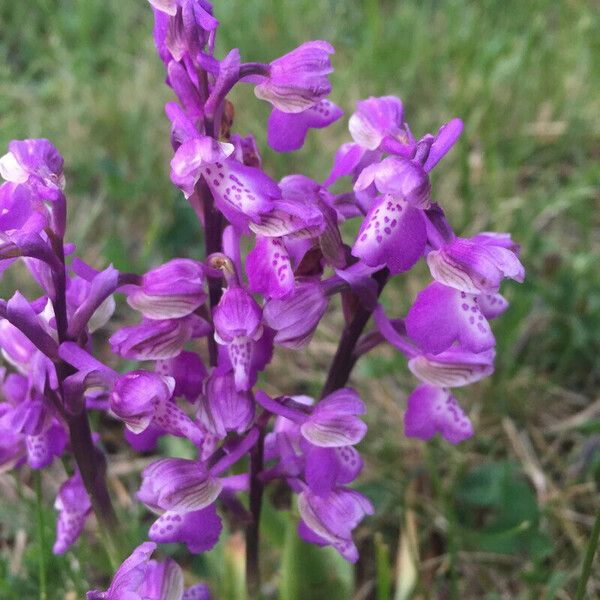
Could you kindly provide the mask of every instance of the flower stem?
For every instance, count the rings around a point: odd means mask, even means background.
[[[214,205],[214,199],[210,189],[202,177],[195,188],[202,200],[204,215],[205,257],[221,251],[222,239],[222,229],[223,225],[221,215]],[[210,313],[218,303],[222,294],[221,283],[218,279],[209,278],[209,291]],[[218,354],[217,346],[213,336],[207,336],[210,366],[216,366],[217,362]]]
[[[258,441],[250,453],[250,494],[249,503],[252,520],[246,528],[246,576],[247,596],[251,599],[258,598],[260,589],[259,545],[260,523],[260,517],[262,505],[262,497],[264,485],[259,475],[263,469],[264,455],[264,446],[265,428],[261,427]]]
[[[42,494],[41,477],[41,471],[35,469],[33,473],[36,497],[36,506],[37,528],[38,544],[39,548],[38,553],[39,585],[39,600],[47,600],[46,566],[45,561],[46,547],[45,538],[44,507]]]
[[[357,360],[355,353],[355,348],[358,341],[373,312],[360,305],[357,310],[353,318],[345,327],[333,360],[329,370],[328,375],[321,394],[321,399],[340,388],[345,386],[350,376],[352,370]],[[384,268],[373,275],[373,279],[377,282],[379,295],[387,282],[389,277],[389,270]]]
[[[575,600],[584,600],[588,580],[591,572],[593,561],[600,538],[600,511],[598,511],[587,548],[577,589]]]
[[[75,415],[67,416],[72,451],[101,530],[101,536],[111,563],[119,565],[122,553],[120,547],[121,532],[118,520],[111,501],[107,486],[104,467],[99,462],[93,442],[87,415],[85,411]]]

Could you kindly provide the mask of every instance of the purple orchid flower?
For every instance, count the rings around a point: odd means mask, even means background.
[[[522,283],[525,274],[523,266],[515,253],[510,247],[506,247],[504,238],[482,234],[470,239],[456,238],[440,249],[429,252],[427,260],[432,276],[439,282],[445,285],[470,294],[493,294],[498,292],[502,279],[507,277]]]
[[[128,429],[135,433],[141,433],[151,424],[167,433],[180,437],[184,437],[197,444],[201,444],[204,436],[198,427],[172,400],[172,396],[175,386],[174,378],[162,376],[156,373],[141,370],[130,372],[116,379],[109,398],[111,412],[125,423]]]
[[[403,118],[403,105],[399,98],[391,96],[374,97],[358,102],[356,112],[350,117],[348,126],[353,139],[361,147],[368,150],[378,150],[406,156],[411,156],[415,141]]]
[[[262,312],[259,306],[249,293],[232,280],[215,309],[213,316],[215,331],[214,335],[217,343],[226,346],[233,368],[236,388],[241,391],[249,390],[250,386],[250,377],[252,357],[256,341],[263,335]]]
[[[151,527],[149,535],[152,540],[165,543],[178,542],[186,543],[191,552],[202,552],[211,548],[218,540],[221,529],[221,521],[215,511],[214,503],[224,489],[237,490],[244,489],[247,484],[247,476],[218,477],[219,475],[242,457],[258,440],[258,431],[255,427],[225,457],[218,460],[209,469],[204,462],[185,459],[162,459],[153,463],[142,472],[142,485],[136,496],[149,508],[160,515]]]
[[[186,344],[193,336],[195,327],[201,327],[206,323],[194,314],[184,318],[156,320],[144,318],[138,325],[123,327],[109,338],[112,352],[125,358],[137,360],[156,360],[173,358],[180,354]],[[209,328],[199,335],[207,335]]]
[[[364,437],[367,429],[366,424],[356,416],[366,413],[366,409],[357,392],[349,388],[343,388],[322,399],[308,414],[303,405],[294,405],[293,400],[288,398],[281,402],[270,399],[264,392],[257,392],[256,399],[265,409],[282,416],[300,425],[300,431],[303,437],[314,445],[325,448],[348,446],[356,444]]]
[[[298,529],[298,533],[305,541],[319,545],[332,545],[347,561],[354,562],[358,561],[358,551],[352,539],[352,531],[366,515],[373,514],[374,510],[368,499],[357,491],[340,487],[324,495],[318,495],[307,488],[298,495],[298,507],[301,519]]]
[[[9,143],[9,152],[0,158],[0,174],[5,180],[19,184],[25,184],[41,197],[47,200],[55,200],[62,195],[65,183],[63,172],[63,158],[53,144],[48,139],[30,139],[26,140],[15,140]]]
[[[208,41],[210,33],[215,31],[219,24],[217,19],[212,16],[212,6],[207,0],[148,0],[154,9],[155,17],[155,26],[154,31],[155,43],[160,57],[167,64],[171,58],[179,61],[187,57],[197,61],[201,59],[199,55]]]
[[[189,259],[174,259],[146,273],[142,278],[141,286],[131,286],[127,294],[127,301],[130,306],[150,319],[171,319],[185,317],[198,308],[206,299],[206,294],[204,290],[205,277],[203,264]]]
[[[330,93],[331,87],[327,77],[333,70],[330,60],[329,55],[334,53],[334,49],[329,43],[322,41],[311,41],[303,44],[294,50],[270,63],[268,70],[268,75],[257,77],[259,82],[254,91],[256,96],[271,103],[278,110],[288,113],[300,113],[314,105]]]
[[[328,299],[323,286],[320,282],[307,281],[298,283],[290,295],[284,298],[271,298],[264,306],[264,320],[267,325],[276,331],[274,340],[275,344],[290,348],[298,349],[307,345],[316,329],[328,306]]]
[[[106,592],[95,590],[87,592],[85,600],[210,600],[210,594],[205,584],[197,584],[185,590],[183,574],[180,567],[171,559],[160,562],[150,559],[157,546],[154,542],[144,542],[136,548],[117,570],[109,587]]]

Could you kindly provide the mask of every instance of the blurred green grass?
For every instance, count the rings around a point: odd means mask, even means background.
[[[443,538],[439,550],[449,555],[449,563],[422,570],[418,592],[423,598],[453,592],[451,574],[458,574],[464,597],[560,597],[572,588],[581,551],[576,542],[586,537],[590,512],[599,505],[593,488],[579,497],[569,491],[594,480],[590,450],[598,434],[597,412],[567,430],[555,429],[596,399],[600,381],[600,7],[597,2],[536,0],[529,2],[506,1],[280,0],[230,0],[215,7],[222,26],[218,49],[238,46],[244,59],[268,61],[308,39],[327,39],[336,46],[333,100],[350,113],[359,97],[394,93],[403,99],[407,119],[416,135],[435,129],[455,114],[465,121],[464,137],[434,175],[435,198],[443,204],[458,232],[468,235],[486,229],[510,231],[521,246],[528,279],[523,286],[506,285],[512,308],[495,326],[498,342],[498,367],[493,379],[458,394],[477,420],[478,438],[457,450],[430,446],[435,459],[422,468],[423,447],[400,440],[399,409],[412,384],[400,359],[385,349],[359,364],[355,379],[380,410],[370,417],[374,433],[366,443],[368,490],[385,514],[370,526],[384,532],[384,541],[395,553],[400,525],[417,503],[420,517],[432,520],[418,535],[426,553],[435,548],[435,535]],[[168,180],[170,149],[163,105],[170,98],[161,64],[153,51],[151,12],[147,3],[116,0],[38,0],[28,3],[0,2],[0,142],[26,137],[49,137],[65,156],[73,238],[97,266],[112,260],[118,268],[139,270],[175,254],[201,256],[201,242],[190,211]],[[527,513],[534,536],[513,535],[508,555],[522,557],[526,566],[498,563],[499,576],[460,553],[483,551],[463,515],[473,509],[473,498],[464,504],[464,492],[485,469],[504,474],[506,460],[518,463],[518,474],[497,476],[505,483],[477,506],[484,517],[511,493],[522,495],[523,471],[532,479],[527,457],[538,456],[542,473],[558,492],[548,498],[533,497],[537,513]],[[267,171],[275,177],[298,171],[320,180],[328,171],[335,148],[348,138],[345,119],[323,132],[312,132],[302,152],[277,156],[264,145],[268,106],[256,101],[249,86],[234,94],[237,130],[258,135]],[[387,292],[385,302],[399,315],[426,277],[424,270]],[[322,377],[328,340],[326,335],[309,365],[315,381],[291,380],[289,384],[315,388]],[[432,481],[434,464],[439,464],[439,486],[421,490],[423,469]],[[553,556],[533,546],[541,540],[538,533],[555,546]],[[491,528],[504,520],[508,533],[519,525],[498,512]],[[513,422],[521,438],[507,435]],[[488,592],[479,592],[485,580]]]

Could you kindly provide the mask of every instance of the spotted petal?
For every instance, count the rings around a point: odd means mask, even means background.
[[[467,439],[473,435],[473,428],[469,419],[462,410],[454,397],[448,390],[427,385],[421,385],[414,390],[407,400],[408,404],[404,419],[405,434],[409,437],[417,437],[424,440],[429,440],[437,433],[451,443],[456,444]]]
[[[408,335],[426,352],[437,354],[451,347],[457,340],[465,351],[480,352],[492,348],[495,344],[495,340],[487,321],[480,311],[476,296],[434,282],[422,291],[407,314],[406,325]]]
[[[427,239],[425,220],[422,211],[413,207],[403,199],[386,195],[379,198],[369,211],[364,220],[352,249],[352,254],[361,259],[370,266],[387,265],[393,274],[406,271],[412,267],[419,259],[423,253]]]

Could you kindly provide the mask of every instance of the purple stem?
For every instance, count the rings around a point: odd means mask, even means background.
[[[246,528],[246,583],[248,598],[254,599],[259,597],[260,587],[259,547],[260,531],[260,518],[262,506],[262,497],[264,484],[260,476],[264,463],[264,447],[265,429],[264,425],[260,427],[258,441],[251,450],[250,457],[250,489],[249,506],[252,519]]]
[[[374,310],[368,310],[360,304],[353,318],[346,326],[343,332],[335,355],[329,370],[327,378],[321,393],[321,399],[346,385],[358,357],[355,352],[356,345]],[[378,286],[378,290],[377,295],[379,296],[388,280],[390,274],[388,269],[384,268],[374,274],[373,277]]]

